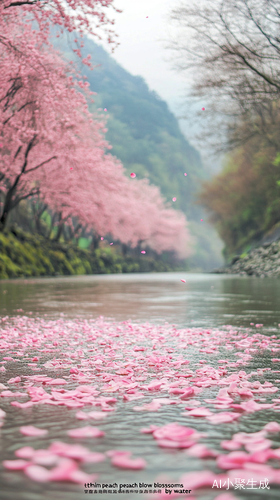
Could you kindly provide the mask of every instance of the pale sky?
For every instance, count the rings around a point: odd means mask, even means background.
[[[178,116],[182,110],[182,102],[184,91],[188,82],[187,77],[171,69],[172,64],[171,62],[172,56],[171,52],[165,48],[169,35],[172,31],[168,15],[172,8],[176,6],[176,0],[140,0],[140,3],[133,0],[115,0],[114,5],[123,11],[121,14],[113,14],[116,21],[114,29],[119,36],[120,44],[112,56],[131,74],[143,76],[151,90],[155,90],[168,104],[171,110]],[[104,48],[108,51],[108,45],[104,42]]]

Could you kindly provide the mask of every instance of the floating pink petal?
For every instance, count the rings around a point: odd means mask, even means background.
[[[205,109],[203,106],[202,108],[203,112]]]
[[[176,202],[177,198],[175,197],[173,197],[172,200],[174,202]]]
[[[134,458],[134,459],[128,456],[124,455],[117,455],[113,457],[111,461],[112,465],[121,468],[135,470],[140,470],[145,468],[146,466],[146,462],[144,459],[140,458]]]
[[[33,437],[37,437],[46,435],[48,432],[48,430],[41,429],[31,425],[29,426],[24,426],[20,427],[20,431],[23,435]]]
[[[17,376],[17,377],[9,379],[7,383],[11,384],[16,383],[22,382],[21,381],[21,377]]]
[[[146,251],[142,250],[141,253],[142,254],[146,254]]]
[[[102,242],[104,239],[104,237],[99,238],[101,239]]]
[[[242,468],[243,464],[249,461],[250,461],[250,455],[247,453],[243,451],[234,451],[226,455],[220,455],[217,459],[217,466],[223,469],[231,469]]]
[[[32,456],[33,463],[44,466],[50,466],[54,465],[58,462],[59,458],[56,454],[52,453],[50,450],[40,449],[35,451],[33,457]]]
[[[107,112],[107,108],[104,108],[104,111]]]
[[[183,415],[186,415],[196,417],[204,417],[209,416],[214,414],[207,408],[203,407],[199,408],[193,409],[187,412],[183,413]]]
[[[155,439],[160,440],[165,439],[177,442],[186,441],[184,440],[194,439],[200,435],[193,429],[188,427],[182,426],[176,423],[171,423],[158,428],[154,431],[153,435]]]
[[[5,468],[9,470],[23,470],[28,466],[31,464],[31,463],[25,460],[21,459],[17,460],[4,460],[2,463]]]
[[[74,470],[69,476],[69,480],[75,483],[81,484],[90,483],[94,481],[98,478],[98,475],[94,474],[88,474],[78,469],[76,470]]]
[[[89,419],[88,414],[82,411],[78,411],[76,414],[76,418],[80,420],[87,420]]]
[[[186,280],[185,279],[181,279],[181,282],[186,283]]]
[[[229,441],[222,441],[220,444],[220,445],[223,449],[230,450],[230,451],[237,450],[241,448],[241,443],[237,442],[239,441],[231,440],[227,440]]]
[[[136,173],[131,173],[130,176],[131,178],[135,178],[136,177]]]
[[[27,401],[26,403],[20,403],[17,401],[12,401],[10,404],[13,406],[21,408],[28,408],[33,406],[35,404],[31,401]]]
[[[187,452],[188,455],[200,458],[217,457],[219,454],[219,452],[210,449],[206,446],[202,444],[196,444],[190,448]]]
[[[263,409],[267,409],[271,408],[275,406],[274,404],[260,404],[252,400],[239,404],[241,409],[247,412],[253,412],[258,411]]]
[[[68,430],[67,433],[70,437],[78,438],[82,438],[99,437],[104,436],[104,432],[97,428],[97,427],[88,426],[80,428]]]
[[[209,421],[213,424],[228,423],[233,421],[239,418],[240,416],[240,414],[231,412],[224,412],[222,413],[217,413],[213,415],[206,417],[208,421]]]
[[[182,400],[186,400],[190,397],[192,397],[195,393],[194,389],[191,387],[184,390],[183,394],[182,394],[178,397]]]
[[[58,465],[50,471],[49,481],[67,481],[71,480],[71,474],[78,469],[78,465],[77,464],[74,460],[67,458],[61,458]]]
[[[14,452],[17,457],[24,458],[32,459],[34,455],[35,451],[34,448],[28,446],[20,448]]]
[[[152,434],[158,427],[159,426],[151,425],[150,426],[146,428],[142,428],[140,431],[141,433],[148,434]]]
[[[45,468],[39,465],[31,465],[25,468],[25,474],[31,479],[37,482],[48,482],[50,479],[51,472]]]
[[[196,441],[192,439],[188,439],[175,441],[167,439],[158,439],[157,442],[160,447],[176,449],[186,449],[191,447],[196,444]]]
[[[269,423],[265,425],[263,429],[267,431],[268,432],[279,432],[280,430],[280,424],[276,422],[269,422]]]

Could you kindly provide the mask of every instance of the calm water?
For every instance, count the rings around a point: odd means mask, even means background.
[[[0,316],[27,315],[31,313],[33,317],[56,318],[96,318],[100,315],[120,321],[130,319],[134,322],[171,323],[179,327],[219,327],[229,325],[247,328],[251,323],[261,323],[265,326],[258,331],[269,334],[278,334],[280,321],[280,280],[245,277],[177,273],[163,274],[145,274],[68,277],[4,281],[0,282]],[[100,426],[108,436],[105,449],[120,448],[131,449],[131,443],[149,462],[149,467],[144,471],[104,470],[104,463],[96,464],[95,470],[103,475],[100,482],[115,481],[119,483],[139,481],[152,482],[161,475],[170,481],[188,470],[210,469],[216,471],[210,460],[187,458],[183,451],[161,450],[150,436],[135,433],[135,419],[139,428],[154,423],[159,426],[171,421],[192,425],[187,419],[179,414],[174,417],[174,407],[166,406],[157,413],[131,412],[130,408],[139,402],[132,402],[114,413]],[[0,457],[1,461],[21,446],[29,445],[30,441],[18,432],[18,426],[31,424],[50,429],[52,440],[67,440],[61,437],[61,428],[77,427],[76,411],[47,405],[41,405],[22,411],[11,407],[7,398],[1,398],[1,407],[8,413],[0,439]],[[1,469],[0,499],[47,500],[51,499],[78,500],[85,498],[82,486],[59,483],[45,484],[33,483],[20,472],[9,472]],[[235,423],[220,426],[209,426],[204,419],[196,419],[196,429],[209,432],[209,443],[217,446],[221,439],[229,439],[233,432],[242,431],[255,432],[267,422],[266,411],[260,411],[243,418],[242,425]],[[269,490],[235,493],[236,498],[245,499],[280,499],[280,489],[275,486]],[[91,498],[105,499],[118,498],[141,498],[145,495],[90,495]],[[10,377],[30,373],[24,366],[21,372],[11,370],[1,379],[4,383]],[[266,365],[266,359],[251,360],[249,370]],[[49,446],[49,440],[33,440],[31,446],[37,448]],[[197,497],[209,500],[216,496],[209,493]],[[268,419],[279,421],[279,413],[275,412]],[[94,451],[105,451],[99,443],[94,447]],[[206,397],[212,397],[215,392],[211,389]],[[181,278],[186,279],[186,283],[180,282]],[[145,398],[138,404],[145,404]],[[277,435],[273,438],[277,443]]]
[[[0,315],[16,315],[18,309],[23,309],[24,314],[31,312],[35,315],[41,315],[54,318],[63,314],[69,317],[97,317],[101,315],[119,320],[129,319],[159,323],[167,321],[180,326],[203,326],[212,327],[227,324],[239,326],[247,326],[252,322],[263,323],[265,327],[276,327],[280,321],[280,280],[230,276],[174,273],[112,275],[48,278],[21,280],[0,281]],[[186,279],[186,283],[181,282],[181,278]]]

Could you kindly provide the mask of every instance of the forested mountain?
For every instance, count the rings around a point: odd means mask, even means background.
[[[152,184],[159,186],[164,197],[171,203],[173,208],[181,209],[187,216],[188,220],[193,221],[191,228],[197,239],[197,254],[193,259],[193,265],[206,269],[219,264],[219,249],[212,248],[215,237],[211,230],[202,229],[199,223],[204,214],[201,207],[194,202],[202,180],[207,178],[199,153],[190,145],[180,129],[176,118],[165,103],[155,91],[150,90],[144,79],[140,76],[132,75],[118,64],[115,59],[100,46],[88,38],[84,38],[83,56],[91,54],[91,61],[94,67],[93,71],[84,65],[78,57],[74,61],[78,66],[82,74],[87,77],[91,90],[97,93],[94,97],[94,103],[90,105],[93,111],[99,108],[107,109],[107,129],[106,138],[113,147],[111,153],[120,159],[129,174],[134,171],[139,178],[147,177]],[[68,59],[73,60],[73,54],[65,38],[54,39],[54,45],[62,51]],[[176,196],[176,203],[171,201]]]

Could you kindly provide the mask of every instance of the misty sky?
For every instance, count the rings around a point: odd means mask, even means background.
[[[116,21],[115,30],[119,37],[120,46],[115,50],[113,57],[126,69],[134,75],[142,75],[151,89],[156,91],[168,104],[170,108],[178,117],[183,111],[182,104],[183,100],[184,90],[188,84],[188,80],[186,76],[172,70],[172,53],[166,47],[170,34],[172,34],[172,28],[167,14],[176,6],[176,0],[142,0],[138,2],[131,0],[115,0],[114,4],[118,8],[124,11],[120,14],[113,14]],[[104,48],[109,52],[108,44],[104,43]]]

